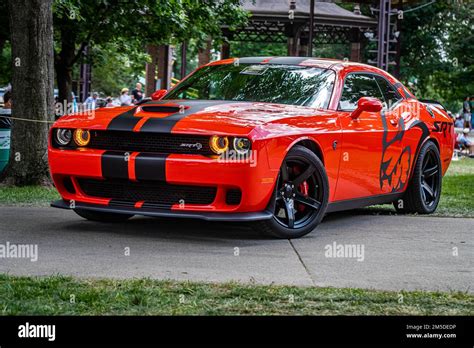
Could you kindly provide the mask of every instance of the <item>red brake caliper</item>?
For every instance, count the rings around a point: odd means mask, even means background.
[[[300,193],[304,195],[304,196],[308,196],[308,193],[309,187],[306,181],[304,181],[298,188]],[[296,205],[296,209],[300,212],[303,212],[305,209],[305,205],[299,203]],[[301,173],[301,172],[300,168],[296,167],[294,167],[293,170],[293,172],[297,175]]]

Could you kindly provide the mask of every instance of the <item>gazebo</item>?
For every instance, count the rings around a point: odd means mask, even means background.
[[[394,75],[399,76],[400,56],[400,40],[404,6],[420,2],[420,0],[345,0],[346,3],[352,3],[353,11],[343,8],[331,0],[242,0],[242,7],[252,13],[247,25],[235,31],[230,31],[228,27],[223,26],[222,30],[226,39],[221,49],[221,58],[227,58],[230,54],[230,45],[235,42],[282,43],[287,44],[287,55],[292,56],[312,56],[313,47],[322,44],[350,44],[350,54],[347,58],[352,61],[362,61],[361,51],[366,51],[367,62],[385,70],[392,66]],[[150,47],[149,52],[152,57],[152,62],[147,65],[147,94],[153,91],[156,82],[154,78],[157,69],[160,88],[169,88],[171,81],[171,59],[172,55],[170,46]],[[205,64],[210,60],[211,45],[209,41],[199,52],[199,65]],[[186,66],[186,44],[183,44],[181,50],[181,77],[185,76]],[[370,17],[361,14],[359,4],[370,4],[371,13]]]
[[[252,15],[247,26],[235,32],[229,31],[227,27],[221,28],[227,40],[222,49],[222,57],[229,57],[229,41],[273,43],[287,43],[288,56],[311,56],[312,47],[319,44],[347,43],[351,45],[351,54],[349,60],[360,61],[361,57],[360,52],[363,40],[362,32],[376,29],[377,20],[363,15],[356,11],[351,12],[331,2],[314,1],[314,14],[310,7],[311,0],[288,1],[284,0],[244,0],[243,5],[244,9],[248,10]]]

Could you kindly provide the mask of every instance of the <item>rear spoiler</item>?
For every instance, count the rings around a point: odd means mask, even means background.
[[[432,105],[436,107],[440,108],[446,112],[447,112],[447,110],[442,103],[441,103],[437,101],[425,99],[419,99],[418,101],[423,103],[425,104]]]

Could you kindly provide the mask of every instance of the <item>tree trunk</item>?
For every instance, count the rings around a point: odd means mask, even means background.
[[[201,66],[206,64],[210,62],[211,60],[211,55],[212,41],[210,40],[206,40],[204,47],[199,48],[198,51],[198,66]]]
[[[52,0],[9,0],[12,53],[12,116],[16,118],[23,118],[31,121],[13,120],[10,162],[5,174],[7,183],[18,185],[26,185],[45,184],[50,182],[47,158],[47,150],[49,125],[47,122],[53,120],[53,75],[53,37]]]
[[[60,53],[55,55],[54,60],[54,64],[58,88],[58,99],[60,103],[64,103],[64,101],[71,102],[72,100],[72,66],[76,55],[75,48],[76,37],[74,33],[64,29],[61,33],[61,49]]]
[[[158,45],[148,44],[147,47],[147,53],[150,55],[151,61],[146,63],[146,73],[145,90],[145,94],[148,98],[156,89],[156,74],[157,70],[158,52]]]

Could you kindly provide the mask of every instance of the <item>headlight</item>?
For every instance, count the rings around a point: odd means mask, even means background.
[[[72,131],[69,129],[57,129],[55,133],[55,139],[58,145],[62,146],[66,146],[69,145],[72,139]]]
[[[217,154],[221,154],[228,150],[229,146],[229,141],[227,137],[216,136],[212,136],[209,143],[210,147],[213,152]]]
[[[90,140],[90,133],[88,130],[76,129],[74,132],[74,141],[78,147],[79,146],[82,147],[88,145]]]
[[[250,140],[246,138],[234,138],[233,143],[233,148],[238,154],[243,155],[247,154],[249,152],[250,148]]]

